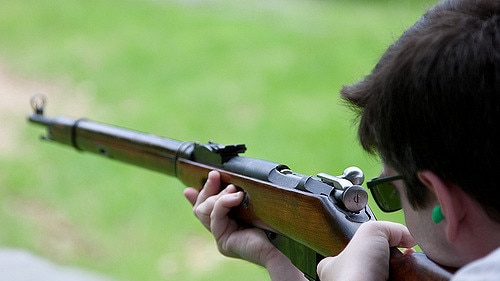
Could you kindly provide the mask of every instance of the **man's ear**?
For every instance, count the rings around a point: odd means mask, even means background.
[[[456,240],[459,234],[460,224],[466,213],[466,205],[463,200],[465,195],[457,186],[444,181],[432,171],[426,170],[418,173],[418,177],[425,186],[434,194],[437,199],[437,204],[441,206],[441,209],[444,219],[441,223],[445,223],[447,238],[452,242]]]

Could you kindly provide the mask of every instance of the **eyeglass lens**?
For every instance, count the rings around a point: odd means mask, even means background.
[[[391,181],[385,181],[372,186],[371,189],[372,194],[376,202],[379,206],[384,212],[392,212],[401,209],[401,203],[399,195],[395,187],[391,183]]]

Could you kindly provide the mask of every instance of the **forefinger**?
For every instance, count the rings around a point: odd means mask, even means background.
[[[219,172],[215,171],[211,171],[208,175],[207,180],[198,195],[195,202],[194,207],[196,207],[200,204],[207,200],[207,198],[208,198],[219,193],[221,189],[220,174]]]

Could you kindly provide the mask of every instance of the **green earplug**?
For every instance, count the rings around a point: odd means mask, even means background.
[[[433,209],[432,214],[432,221],[437,224],[438,223],[445,219],[445,218],[442,212],[441,207],[442,206],[438,205]]]

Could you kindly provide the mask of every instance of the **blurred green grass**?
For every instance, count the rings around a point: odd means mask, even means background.
[[[434,1],[223,1],[144,1],[136,0],[114,1],[32,0],[14,1],[0,0],[0,73],[21,87],[1,87],[4,106],[0,107],[3,146],[0,152],[0,246],[25,248],[60,263],[80,265],[124,280],[265,280],[267,275],[264,270],[244,262],[219,257],[209,235],[191,214],[191,208],[182,195],[182,186],[177,180],[89,155],[82,155],[66,148],[37,141],[42,130],[26,124],[25,115],[30,112],[29,99],[34,92],[45,91],[49,99],[48,115],[61,114],[88,118],[182,140],[215,141],[222,143],[247,143],[247,156],[281,162],[304,174],[328,173],[339,174],[348,166],[356,165],[363,169],[368,178],[376,176],[380,168],[378,161],[363,153],[357,143],[353,115],[339,100],[338,91],[342,85],[356,81],[369,72],[384,49]],[[402,220],[399,213],[390,217],[377,211],[379,219]]]

